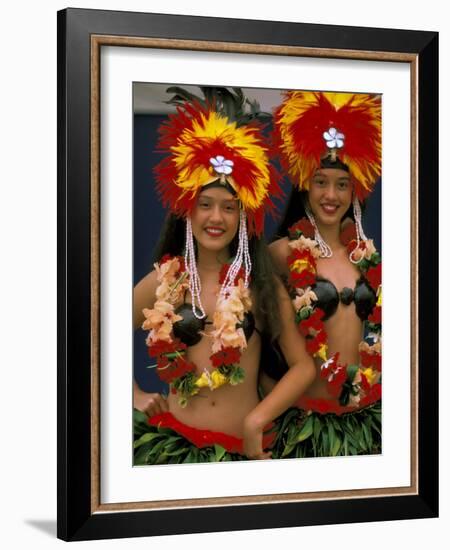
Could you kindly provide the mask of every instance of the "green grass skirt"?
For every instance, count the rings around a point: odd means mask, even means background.
[[[381,454],[381,400],[374,404],[354,412],[337,415],[333,413],[322,414],[314,411],[307,412],[298,408],[289,408],[276,422],[277,435],[272,450],[272,459]],[[199,448],[184,437],[170,428],[148,425],[148,417],[138,410],[134,410],[134,465],[173,464],[236,461],[248,460],[239,453],[231,453],[218,444]]]
[[[134,414],[134,465],[176,464],[235,461],[246,460],[244,456],[226,451],[223,447],[217,444],[199,448],[185,438],[170,428],[153,426],[148,423],[148,417],[143,413],[135,409]]]
[[[352,412],[339,415],[332,413],[323,414],[313,411],[307,411],[297,408],[288,409],[277,421],[277,436],[272,453],[273,458],[294,458],[381,454],[381,400],[369,406]]]

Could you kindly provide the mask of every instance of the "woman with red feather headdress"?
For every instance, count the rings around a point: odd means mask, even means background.
[[[146,464],[240,459],[245,456],[258,459],[271,457],[270,447],[275,435],[269,425],[295,401],[315,376],[313,361],[307,354],[303,337],[296,331],[290,299],[282,284],[274,276],[266,246],[262,238],[264,213],[272,208],[271,198],[279,192],[278,175],[269,161],[267,144],[257,120],[244,112],[246,101],[240,90],[221,90],[206,101],[193,98],[177,100],[177,110],[160,128],[159,150],[166,155],[155,169],[158,193],[170,213],[159,245],[155,267],[135,288],[134,302],[135,322],[148,332],[146,343],[159,377],[170,385],[168,398],[152,394],[150,401],[135,386],[135,407],[142,411],[135,414],[135,464]],[[262,331],[277,339],[291,367],[270,396],[261,401],[257,391]]]
[[[381,453],[381,260],[372,240],[367,238],[362,227],[361,203],[371,192],[381,173],[381,97],[376,95],[340,93],[289,91],[274,114],[274,144],[282,166],[293,184],[293,190],[275,241],[270,246],[271,256],[290,291],[299,332],[305,337],[307,350],[314,360],[317,378],[283,418],[285,429],[278,436],[275,453],[281,457],[320,456]],[[278,377],[274,369],[266,368],[272,377]],[[271,384],[267,377],[267,391]]]

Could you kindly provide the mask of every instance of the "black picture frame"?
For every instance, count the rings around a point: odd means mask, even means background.
[[[432,32],[292,23],[78,9],[58,11],[58,533],[58,537],[65,540],[80,540],[327,524],[438,517],[438,158],[438,33]],[[162,39],[168,48],[186,48],[186,40],[196,49],[213,52],[217,43],[254,48],[263,47],[285,56],[285,48],[300,48],[303,55],[321,55],[332,58],[388,59],[412,64],[412,93],[416,100],[411,127],[415,138],[412,153],[416,187],[415,229],[418,246],[413,251],[414,273],[417,279],[415,308],[412,321],[417,331],[417,489],[414,494],[378,495],[361,498],[320,499],[307,501],[265,502],[143,510],[124,508],[111,512],[100,507],[98,500],[98,465],[92,460],[96,426],[92,396],[98,393],[99,380],[92,376],[92,362],[98,359],[98,343],[92,335],[98,333],[100,302],[93,299],[98,282],[98,250],[92,243],[99,215],[98,204],[93,204],[93,183],[99,176],[91,160],[99,154],[93,126],[97,117],[95,87],[96,55],[104,43],[141,47],[141,39]]]

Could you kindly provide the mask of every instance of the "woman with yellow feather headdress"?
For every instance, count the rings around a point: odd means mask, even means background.
[[[381,96],[365,94],[289,91],[275,113],[274,128],[274,144],[282,166],[293,184],[293,190],[275,241],[269,246],[272,256],[291,293],[298,329],[305,337],[307,350],[314,360],[317,378],[284,417],[285,430],[278,435],[275,454],[282,457],[320,456],[381,453],[381,259],[372,240],[366,237],[363,229],[360,203],[370,194],[381,173]],[[276,378],[279,374],[268,368],[269,375]]]
[[[315,376],[314,365],[295,326],[289,298],[282,284],[275,279],[262,235],[265,212],[272,208],[271,198],[279,192],[277,173],[269,161],[268,150],[255,107],[250,114],[245,111],[246,101],[240,89],[205,89],[206,100],[187,96],[183,90],[177,88],[175,100],[178,109],[160,128],[159,150],[166,155],[155,169],[157,188],[163,203],[170,211],[159,245],[155,267],[135,288],[134,305],[136,324],[148,331],[146,343],[159,377],[171,386],[168,398],[152,395],[150,406],[136,387],[135,407],[150,414],[148,419],[142,412],[135,412],[135,464],[172,463],[271,457],[270,447],[275,435],[268,425],[294,402]],[[261,344],[262,331],[278,339],[291,367],[267,400],[260,401],[257,390]]]

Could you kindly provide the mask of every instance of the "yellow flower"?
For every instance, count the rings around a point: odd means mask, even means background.
[[[219,370],[215,370],[211,373],[205,369],[201,376],[196,380],[195,385],[199,388],[209,387],[211,391],[218,388],[227,383],[227,378]]]
[[[328,360],[327,359],[327,344],[323,343],[324,344],[321,344],[318,350],[314,355],[319,357],[324,361]]]
[[[314,267],[310,262],[308,258],[301,258],[303,259],[298,259],[293,262],[290,265],[290,270],[295,272],[300,273],[306,270],[309,271],[314,271]]]
[[[216,389],[225,384],[227,384],[227,377],[223,375],[220,371],[216,370],[214,370],[210,375],[212,383],[211,385],[211,389]]]
[[[376,305],[380,307],[382,306],[382,294],[381,285],[378,289],[378,298],[377,303]]]
[[[370,385],[374,384],[378,377],[378,372],[370,367],[368,368],[367,368],[362,371],[363,373]]]
[[[196,380],[195,385],[200,388],[207,387],[211,386],[210,385],[210,377],[208,372],[206,371],[204,371],[200,377]]]

